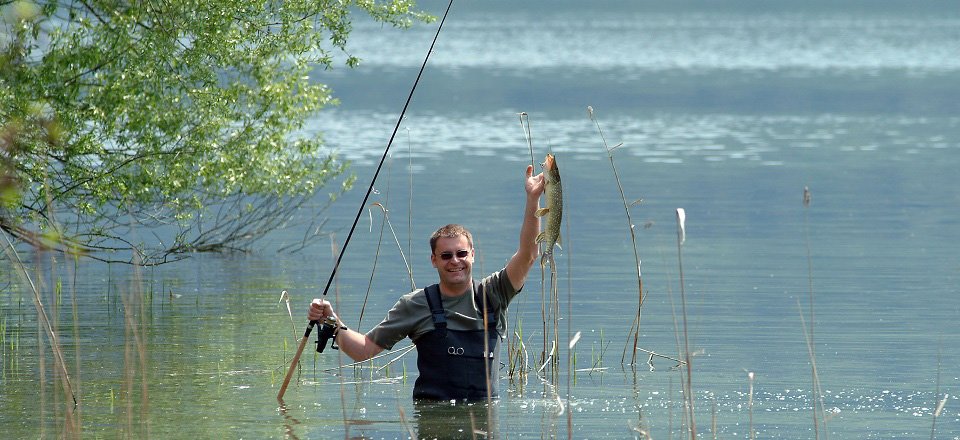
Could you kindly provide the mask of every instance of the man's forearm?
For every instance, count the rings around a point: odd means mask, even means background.
[[[524,285],[528,272],[536,260],[538,253],[538,247],[536,243],[536,238],[539,232],[540,226],[540,219],[536,216],[536,212],[539,206],[539,197],[532,196],[528,195],[526,204],[524,210],[523,222],[521,226],[520,240],[517,252],[513,255],[506,267],[507,274],[514,288],[518,290]]]
[[[367,360],[380,353],[383,349],[366,336],[366,335],[350,329],[341,329],[337,335],[336,341],[342,352],[346,354],[355,361],[362,361]]]

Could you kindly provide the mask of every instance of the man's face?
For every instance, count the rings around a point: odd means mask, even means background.
[[[454,238],[442,237],[437,240],[434,252],[431,256],[432,265],[437,268],[441,284],[461,286],[470,285],[472,265],[474,261],[474,250],[465,236],[459,236]]]

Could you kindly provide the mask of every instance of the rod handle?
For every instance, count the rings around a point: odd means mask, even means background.
[[[277,396],[278,401],[282,401],[284,395],[301,356],[313,327],[319,323],[318,321],[310,320],[306,328],[303,336],[300,342]]]

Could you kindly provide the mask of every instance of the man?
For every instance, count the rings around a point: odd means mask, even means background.
[[[518,249],[503,268],[476,283],[471,276],[475,256],[472,234],[460,225],[448,225],[440,228],[431,237],[431,263],[438,271],[439,283],[402,296],[381,323],[365,334],[349,329],[337,318],[339,329],[334,338],[342,351],[356,361],[367,360],[409,336],[417,347],[419,376],[414,387],[414,398],[430,400],[477,400],[497,395],[496,388],[498,364],[496,360],[498,334],[505,330],[505,312],[509,303],[524,285],[528,273],[538,256],[537,236],[540,228],[540,221],[536,214],[545,183],[543,174],[533,175],[533,166],[527,166],[525,187],[526,199]],[[309,308],[308,319],[318,321],[330,316],[337,317],[329,301],[315,298]]]

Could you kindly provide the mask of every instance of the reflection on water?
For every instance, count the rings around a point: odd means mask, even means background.
[[[495,402],[490,404],[482,403],[461,403],[416,401],[414,405],[418,438],[423,439],[461,439],[494,438],[498,437],[492,431],[496,426],[488,424],[490,420],[496,420],[497,416],[498,406]]]

